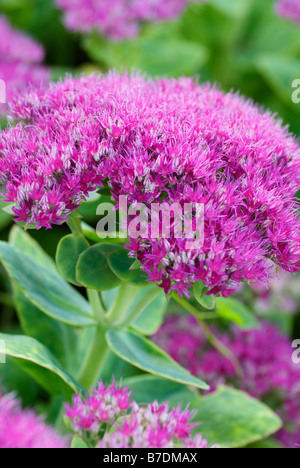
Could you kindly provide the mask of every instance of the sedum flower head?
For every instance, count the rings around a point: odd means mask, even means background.
[[[11,117],[22,122],[0,134],[1,165],[0,182],[5,200],[14,203],[15,219],[40,228],[62,223],[90,192],[107,180],[116,201],[120,195],[128,195],[128,204],[141,202],[150,209],[152,203],[180,204],[197,203],[204,205],[204,243],[202,247],[186,251],[186,239],[178,239],[174,234],[167,238],[151,238],[150,223],[147,238],[130,239],[131,256],[137,257],[151,281],[158,283],[167,292],[173,289],[188,294],[188,289],[195,281],[203,280],[212,293],[232,294],[242,281],[252,282],[259,280],[266,282],[273,272],[268,259],[290,272],[300,270],[300,228],[295,197],[300,181],[300,152],[298,144],[273,116],[236,94],[225,94],[207,84],[201,86],[189,78],[148,80],[138,75],[120,75],[111,73],[106,76],[68,78],[45,91],[31,90],[15,99],[11,106]]]
[[[66,415],[72,422],[72,430],[80,435],[82,435],[87,432],[95,437],[99,432],[101,428],[104,424],[111,424],[128,411],[131,406],[130,399],[130,392],[128,391],[128,387],[123,388],[117,387],[115,383],[108,387],[105,387],[103,383],[99,382],[98,389],[92,389],[92,393],[84,398],[77,394],[74,397],[72,406],[66,405]]]
[[[272,405],[277,401],[277,410],[285,424],[285,429],[278,434],[278,438],[284,443],[289,442],[289,446],[299,443],[300,425],[300,367],[292,362],[292,350],[290,340],[279,331],[276,326],[263,322],[260,329],[243,331],[238,328],[233,328],[230,334],[216,331],[218,338],[233,354],[242,365],[243,374],[239,377],[233,364],[216,350],[210,347],[206,341],[200,326],[194,318],[189,316],[171,316],[155,336],[154,340],[176,360],[183,365],[195,375],[206,380],[211,386],[212,390],[223,384],[233,385],[266,402],[270,401]]]
[[[276,8],[279,15],[285,18],[291,19],[292,20],[299,24],[300,24],[300,4],[298,0],[277,0],[277,3]]]
[[[64,13],[64,20],[67,28],[73,31],[78,31],[86,33],[96,30],[108,38],[117,41],[134,37],[138,34],[141,22],[148,21],[155,22],[173,19],[179,16],[190,3],[203,0],[100,0],[96,1],[92,0],[56,0],[57,5]]]
[[[0,448],[27,448],[31,449],[36,448],[67,448],[66,441],[51,428],[44,423],[33,411],[27,409],[23,410],[19,401],[12,395],[4,395],[0,392]]]
[[[192,413],[188,410],[182,411],[179,407],[169,410],[168,402],[161,405],[156,402],[145,407],[140,407],[134,403],[130,416],[126,417],[120,424],[116,423],[114,431],[110,432],[106,432],[102,440],[98,443],[98,448],[173,448],[179,446],[190,448],[209,448],[206,440],[199,434],[192,439],[191,432],[194,425],[190,423]]]
[[[130,400],[130,393],[127,388],[117,387],[114,382],[112,386],[105,387],[101,381],[97,390],[93,390],[91,394],[82,399],[79,395],[75,395],[72,407],[66,406],[66,415],[71,421],[73,431],[85,439],[92,447],[105,448],[171,448],[178,445],[190,448],[208,448],[207,441],[199,434],[192,438],[192,430],[195,426],[191,421],[193,414],[188,409],[182,410],[178,406],[170,410],[167,402],[159,406],[157,401],[146,406],[140,406],[135,402]]]
[[[15,29],[10,25],[5,17],[0,15],[0,79],[4,81],[6,85],[7,100],[10,100],[16,91],[30,83],[38,85],[49,81],[49,71],[41,64],[45,56],[43,47],[25,34]]]

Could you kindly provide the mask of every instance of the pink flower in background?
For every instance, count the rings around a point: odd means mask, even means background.
[[[12,27],[4,16],[0,16],[0,31],[1,35],[0,48],[0,62],[17,62],[21,61],[27,63],[39,63],[43,61],[44,57],[44,50],[42,46],[34,41],[33,39]]]
[[[103,424],[110,424],[115,421],[131,407],[130,398],[130,393],[127,388],[117,388],[114,382],[112,385],[106,388],[102,382],[99,382],[98,388],[93,390],[91,394],[82,399],[79,395],[74,395],[73,406],[66,405],[66,415],[72,422],[72,427],[73,431],[81,435],[86,431],[88,431],[94,435],[98,434]]]
[[[50,77],[49,71],[42,64],[45,55],[43,47],[26,35],[16,30],[10,25],[5,17],[0,15],[0,79],[4,81],[6,85],[6,99],[9,102],[15,93],[19,90],[31,84],[38,85],[48,82]],[[5,106],[0,104],[0,113],[6,113]]]
[[[206,0],[104,0],[56,0],[57,5],[64,13],[64,20],[67,28],[73,31],[79,31],[84,33],[88,33],[94,30],[98,31],[109,39],[117,41],[137,36],[140,27],[140,23],[144,21],[150,21],[155,22],[173,19],[181,15],[187,6],[193,2],[200,2]]]
[[[173,357],[177,361],[183,365],[195,375],[206,380],[211,386],[211,391],[222,384],[233,385],[266,402],[277,402],[276,409],[285,423],[285,430],[279,433],[278,438],[284,442],[288,440],[290,447],[300,442],[300,366],[293,364],[291,342],[273,325],[266,322],[258,330],[243,331],[235,327],[230,334],[216,331],[218,337],[231,351],[242,366],[243,374],[239,377],[232,363],[206,342],[200,326],[195,319],[189,316],[171,316],[154,337],[154,341]],[[199,336],[197,345],[195,337]]]
[[[300,24],[300,4],[299,0],[277,0],[277,6],[276,4],[277,13],[281,16],[292,20]]]
[[[67,448],[67,442],[57,433],[50,427],[45,424],[42,419],[35,414],[32,410],[26,409],[23,410],[19,401],[15,399],[13,395],[4,395],[0,393],[0,448],[26,448],[30,449],[41,448]]]
[[[226,296],[234,292],[242,281],[267,283],[271,276],[275,276],[274,264],[279,264],[290,273],[300,269],[300,227],[295,196],[300,184],[300,153],[298,144],[285,128],[270,113],[261,111],[252,103],[235,94],[225,94],[209,85],[199,85],[189,78],[173,79],[147,80],[138,75],[128,76],[111,73],[106,76],[92,76],[76,79],[68,78],[44,91],[31,89],[14,99],[11,105],[11,118],[26,121],[1,133],[0,140],[1,161],[0,182],[5,200],[15,204],[13,208],[17,220],[38,228],[63,223],[88,195],[107,179],[114,199],[118,202],[120,194],[128,196],[128,204],[142,202],[150,209],[152,203],[180,204],[199,202],[204,205],[204,243],[201,248],[185,251],[186,240],[175,238],[174,230],[168,238],[151,239],[151,222],[148,227],[148,239],[130,239],[130,255],[138,259],[151,281],[158,283],[167,292],[173,289],[186,294],[193,283],[202,279],[212,293],[221,293]]]
[[[209,448],[206,440],[199,434],[192,438],[192,430],[196,425],[190,422],[194,414],[187,409],[183,410],[178,407],[170,409],[168,403],[160,405],[156,402],[145,406],[140,406],[135,402],[130,400],[130,393],[127,388],[116,387],[115,383],[111,386],[105,387],[101,381],[97,390],[93,390],[91,394],[82,399],[79,395],[75,395],[72,407],[66,406],[66,415],[71,421],[73,431],[85,439],[91,447],[106,448],[171,448],[179,445],[183,447],[194,448]]]

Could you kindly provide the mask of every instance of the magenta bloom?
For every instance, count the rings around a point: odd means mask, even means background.
[[[169,448],[179,444],[184,447],[195,448],[208,448],[207,441],[199,434],[193,439],[191,435],[192,430],[195,426],[191,421],[193,414],[188,409],[182,410],[178,407],[169,410],[168,402],[160,406],[155,402],[146,406],[140,406],[135,402],[130,400],[130,394],[128,387],[124,388],[118,387],[114,384],[106,388],[101,381],[97,389],[83,399],[79,395],[75,395],[72,407],[66,406],[66,415],[71,421],[73,431],[85,439],[91,447],[106,448]]]
[[[300,2],[297,0],[277,0],[277,2],[276,9],[278,14],[283,17],[286,18],[290,19],[300,24]]]
[[[135,37],[139,31],[140,23],[144,21],[150,21],[155,22],[173,19],[181,15],[184,10],[190,3],[203,0],[102,0],[56,0],[57,6],[65,13],[65,23],[67,28],[73,31],[79,31],[84,33],[88,33],[96,30],[108,38],[117,41]]]
[[[291,342],[274,325],[263,323],[261,329],[244,332],[237,328],[233,329],[231,334],[216,332],[221,341],[228,347],[241,364],[243,371],[242,377],[238,377],[235,369],[231,363],[216,350],[211,348],[207,343],[199,325],[195,319],[189,316],[171,316],[153,339],[174,358],[194,374],[201,378],[205,378],[213,390],[221,384],[233,385],[266,402],[277,402],[277,410],[285,424],[285,430],[280,432],[278,436],[282,442],[292,446],[300,442],[299,436],[300,432],[300,366],[293,364]]]
[[[94,435],[94,436],[98,434],[103,424],[111,424],[117,420],[121,415],[126,413],[131,406],[130,400],[130,393],[127,388],[118,388],[114,383],[109,387],[106,388],[102,382],[99,382],[98,389],[93,389],[91,395],[87,395],[85,398],[81,398],[79,395],[75,395],[72,406],[66,405],[66,415],[72,422],[72,427],[73,431],[81,435],[86,431]]]
[[[0,79],[4,81],[6,85],[7,100],[9,101],[16,92],[29,84],[38,85],[49,82],[49,71],[41,64],[44,58],[44,48],[26,35],[12,28],[4,16],[0,16]],[[3,107],[0,107],[1,112],[4,113]]]
[[[141,202],[150,208],[152,203],[180,204],[199,203],[204,205],[204,243],[201,248],[185,251],[186,239],[170,238],[151,238],[151,225],[146,238],[130,239],[131,255],[137,258],[151,281],[156,282],[168,292],[172,289],[188,294],[187,288],[197,281],[203,280],[213,294],[221,292],[225,297],[235,291],[241,282],[267,281],[274,272],[270,265],[278,264],[291,273],[300,269],[300,227],[295,195],[300,185],[300,153],[298,144],[278,120],[236,94],[225,94],[207,85],[199,85],[190,79],[168,80],[146,80],[140,77],[111,73],[107,76],[93,76],[76,79],[70,78],[43,91],[31,90],[15,99],[11,106],[11,116],[24,122],[0,134],[1,169],[0,182],[5,200],[13,203],[17,220],[36,227],[63,223],[87,195],[107,179],[114,198],[118,201],[120,195],[128,195],[128,203]]]
[[[26,448],[30,449],[37,448],[67,448],[66,441],[50,427],[45,424],[41,418],[36,415],[33,411],[27,409],[23,410],[19,401],[15,399],[13,395],[2,395],[0,391],[0,448]]]
[[[130,416],[126,417],[122,423],[115,425],[115,430],[111,432],[106,432],[103,439],[98,443],[98,448],[171,448],[180,446],[188,448],[209,448],[207,441],[199,434],[192,439],[191,432],[194,425],[190,423],[192,415],[190,411],[186,410],[182,411],[179,407],[169,410],[168,402],[160,406],[155,402],[145,407],[140,407],[134,403]],[[216,446],[211,448],[218,448]]]

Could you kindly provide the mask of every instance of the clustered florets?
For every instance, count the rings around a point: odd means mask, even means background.
[[[187,409],[182,411],[178,406],[170,410],[167,402],[161,405],[155,402],[146,406],[140,406],[135,402],[130,400],[130,393],[127,388],[117,387],[114,382],[112,386],[106,387],[101,381],[97,389],[92,390],[92,394],[83,399],[78,395],[74,396],[73,406],[67,406],[66,416],[71,420],[73,431],[86,440],[91,446],[101,448],[171,448],[179,445],[191,448],[209,448],[206,440],[199,434],[192,438],[192,429],[196,426],[191,423],[192,412]]]
[[[15,99],[11,107],[11,117],[23,121],[14,128],[10,128],[0,134],[0,151],[1,157],[0,182],[5,200],[15,204],[13,210],[18,220],[35,227],[46,227],[63,222],[88,194],[107,180],[116,201],[120,195],[128,195],[128,204],[141,201],[150,209],[152,203],[199,203],[205,205],[204,222],[204,244],[200,249],[185,251],[186,240],[175,237],[152,239],[150,223],[148,238],[130,239],[131,255],[137,257],[152,282],[157,282],[167,292],[173,289],[188,294],[187,288],[201,279],[213,293],[232,294],[241,282],[266,281],[272,274],[272,261],[292,273],[300,269],[300,227],[295,196],[300,184],[300,147],[284,127],[270,115],[236,94],[225,94],[209,85],[199,85],[191,79],[147,80],[139,76],[121,76],[112,72],[108,76],[93,76],[76,79],[68,78],[44,91],[31,90]]]
[[[263,321],[260,329],[247,331],[243,331],[237,327],[232,329],[231,334],[215,331],[221,342],[229,348],[238,361],[243,364],[242,375],[238,374],[233,364],[217,351],[209,346],[200,326],[192,316],[174,316],[169,317],[164,325],[154,337],[155,341],[177,361],[195,375],[206,380],[209,384],[212,390],[223,384],[234,385],[255,397],[271,403],[277,402],[276,409],[285,423],[285,429],[278,434],[278,438],[288,446],[293,447],[300,442],[300,385],[300,367],[293,363],[291,358],[292,354],[291,342],[273,325]]]
[[[19,401],[11,394],[3,395],[0,391],[0,448],[8,449],[13,448],[26,448],[30,449],[41,448],[67,448],[66,440],[55,432],[52,428],[46,425],[41,418],[36,415],[32,410],[27,409],[23,410]]]
[[[139,31],[141,23],[147,21],[155,22],[173,19],[179,16],[190,3],[204,0],[100,0],[96,1],[92,0],[56,0],[57,6],[64,11],[65,17],[65,23],[68,29],[85,33],[89,33],[95,30],[112,40],[120,40],[135,37]]]
[[[277,3],[276,8],[279,15],[285,18],[291,19],[299,24],[300,24],[300,2],[297,0],[277,0]]]
[[[41,65],[44,58],[44,50],[42,46],[37,43],[32,39],[24,34],[12,28],[4,16],[0,16],[0,78],[6,83],[7,99],[8,101],[17,90],[28,85],[30,83],[37,85],[49,82],[49,73],[47,69]]]

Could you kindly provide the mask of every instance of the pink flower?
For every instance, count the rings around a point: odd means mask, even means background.
[[[106,76],[93,76],[76,79],[68,78],[44,91],[31,89],[14,100],[11,106],[11,118],[26,121],[0,134],[1,165],[0,182],[5,200],[13,203],[16,220],[38,228],[63,223],[90,192],[107,180],[113,196],[117,203],[120,195],[127,195],[129,204],[141,202],[150,210],[153,203],[177,204],[181,207],[188,203],[204,204],[204,246],[186,251],[186,239],[177,239],[172,228],[169,238],[151,238],[151,223],[148,224],[148,238],[130,238],[130,256],[137,258],[151,281],[159,283],[167,294],[171,289],[188,296],[190,285],[202,279],[211,293],[232,294],[242,282],[268,281],[275,273],[275,263],[291,273],[300,269],[300,226],[295,196],[300,184],[300,152],[298,144],[278,120],[236,94],[225,94],[207,85],[199,85],[190,79],[168,80],[147,80],[138,75],[119,75],[112,72]]]
[[[192,438],[192,431],[195,426],[191,421],[193,414],[188,408],[182,411],[179,406],[170,410],[167,402],[161,405],[156,401],[146,406],[140,406],[135,402],[130,400],[130,393],[127,388],[116,387],[115,383],[111,386],[105,387],[101,381],[97,390],[93,390],[91,394],[82,399],[79,395],[75,395],[72,407],[66,406],[66,416],[71,419],[73,431],[84,438],[91,447],[106,448],[171,448],[179,445],[183,447],[196,448],[208,448],[207,441],[199,434]]]
[[[216,331],[218,338],[226,345],[241,364],[243,372],[241,377],[239,377],[232,363],[207,343],[200,326],[195,319],[189,316],[171,316],[154,337],[155,341],[177,361],[183,365],[195,375],[206,380],[211,386],[211,391],[221,384],[233,385],[266,402],[277,402],[276,409],[285,423],[285,430],[279,433],[278,438],[284,442],[289,441],[290,446],[300,442],[299,436],[300,432],[300,367],[292,363],[292,350],[291,343],[274,325],[264,322],[259,330],[242,331],[237,328],[233,328],[230,334]]]
[[[300,24],[300,4],[298,0],[277,0],[277,3],[276,8],[279,15],[285,18],[291,19],[292,20]]]
[[[108,38],[117,41],[134,37],[138,34],[141,22],[150,21],[155,22],[173,19],[179,16],[190,3],[204,0],[98,0],[56,0],[57,5],[64,13],[64,20],[67,28],[73,31],[79,31],[84,33],[88,33],[96,30]]]
[[[23,410],[19,401],[15,399],[13,395],[2,395],[0,392],[0,448],[59,448],[67,448],[67,441],[65,440],[50,427],[45,424],[42,419],[35,414],[32,410],[27,409]]]
[[[66,415],[72,422],[72,427],[74,431],[81,435],[86,431],[90,432],[95,436],[100,430],[103,424],[109,423],[110,424],[115,421],[131,407],[131,403],[129,402],[130,394],[127,387],[125,388],[118,388],[115,383],[106,388],[102,382],[100,381],[97,389],[92,389],[91,394],[82,399],[80,395],[75,395],[74,397],[72,406],[66,405]]]
[[[47,83],[50,76],[48,70],[41,64],[44,58],[44,51],[43,47],[28,36],[16,30],[10,25],[5,17],[0,15],[0,79],[4,81],[6,85],[6,95],[8,103],[15,93],[19,90],[30,84],[34,84],[38,86],[43,83]],[[2,114],[6,112],[4,104],[0,104],[0,110]]]

